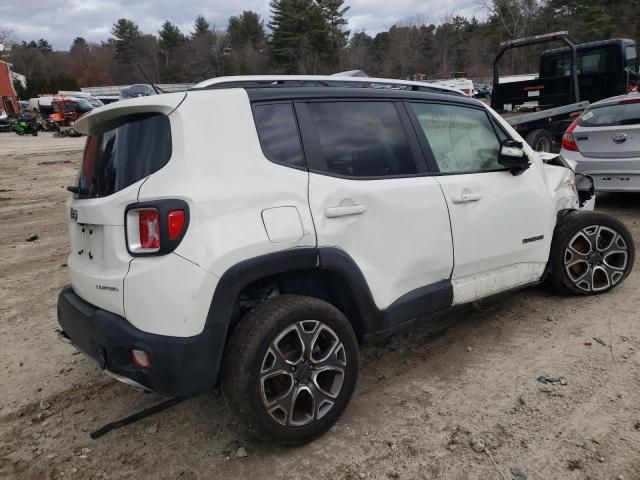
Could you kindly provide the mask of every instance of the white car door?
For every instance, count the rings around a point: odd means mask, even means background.
[[[514,175],[498,163],[500,143],[508,136],[482,106],[409,102],[407,106],[428,156],[430,156],[449,209],[453,235],[455,264],[452,277],[455,304],[465,303],[502,291],[539,280],[547,263],[555,220],[554,207],[545,186],[542,165],[538,159],[531,159],[531,168],[518,175]]]
[[[446,203],[437,180],[427,174],[425,166],[420,167],[413,153],[420,149],[415,139],[406,134],[409,121],[401,103],[366,100],[325,100],[295,103],[301,125],[306,155],[309,165],[309,199],[319,247],[338,247],[353,259],[364,276],[378,309],[384,310],[403,295],[423,287],[446,281],[447,291],[451,291],[449,281],[453,265],[451,233]]]

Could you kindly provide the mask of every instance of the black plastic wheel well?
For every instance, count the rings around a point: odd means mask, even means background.
[[[245,286],[240,292],[235,302],[231,324],[232,329],[238,323],[251,307],[243,306],[255,302],[263,301],[271,296],[287,294],[303,295],[320,299],[330,303],[341,311],[350,322],[359,341],[363,340],[364,334],[363,321],[357,306],[352,300],[353,295],[347,281],[343,276],[336,272],[316,268],[283,272],[266,276],[258,279]]]

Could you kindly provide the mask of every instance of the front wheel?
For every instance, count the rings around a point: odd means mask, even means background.
[[[551,270],[546,283],[556,293],[570,292],[586,295],[593,295],[606,292],[623,282],[630,272],[634,264],[635,250],[633,240],[627,228],[616,219],[603,214],[591,212],[574,212],[565,216],[557,226],[551,250],[550,263]]]
[[[331,304],[315,298],[293,295],[284,295],[264,301],[247,314],[234,331],[226,349],[222,373],[222,387],[226,403],[233,413],[257,436],[285,444],[298,444],[310,441],[331,427],[345,408],[353,392],[358,375],[359,361],[357,340],[350,324],[344,315]]]

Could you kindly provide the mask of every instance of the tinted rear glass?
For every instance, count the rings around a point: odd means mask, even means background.
[[[297,127],[296,121],[291,103],[279,103],[277,104],[259,104],[254,106],[254,116],[261,145],[265,156],[274,162],[298,168],[305,168],[306,166]]]
[[[577,64],[578,74],[602,74],[614,72],[617,70],[619,64],[620,48],[614,45],[602,47],[578,50],[577,55]],[[543,57],[543,62],[541,66],[541,77],[569,76],[571,73],[571,67],[572,61],[570,52],[560,54],[556,54],[551,56]]]
[[[316,130],[320,148],[326,165],[323,169],[329,174],[356,177],[374,177],[408,175],[417,173],[409,144],[394,104],[389,102],[316,102],[306,104]]]
[[[159,170],[168,162],[172,152],[172,145],[169,118],[162,114],[130,115],[119,120],[118,124],[97,134],[88,137],[77,185],[81,191],[78,197],[83,198],[95,198],[108,196]]]
[[[610,126],[621,125],[640,124],[640,103],[629,103],[627,104],[617,104],[593,108],[582,114],[578,121],[578,125],[583,126]]]

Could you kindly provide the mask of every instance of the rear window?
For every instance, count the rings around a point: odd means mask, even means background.
[[[640,103],[627,103],[623,104],[616,104],[593,108],[588,110],[582,114],[578,121],[578,125],[583,126],[610,126],[636,124],[640,124]]]
[[[89,136],[86,145],[82,164],[78,180],[79,198],[94,198],[105,197],[117,192],[162,168],[168,161],[172,152],[172,145],[169,118],[162,114],[146,114],[123,117],[98,134]]]

